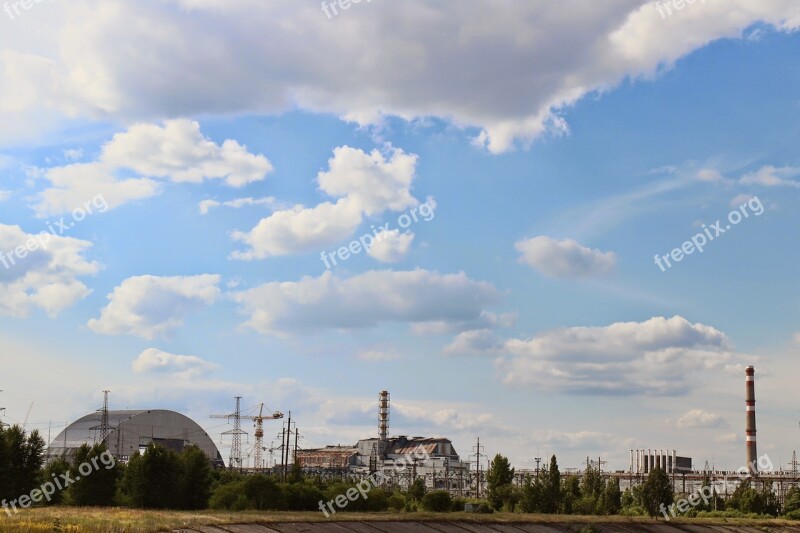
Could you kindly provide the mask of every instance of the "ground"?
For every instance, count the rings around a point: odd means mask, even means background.
[[[11,518],[4,515],[0,516],[0,533],[60,531],[64,533],[83,532],[108,532],[147,533],[163,531],[194,531],[212,533],[230,532],[241,533],[306,532],[310,533],[345,532],[396,533],[414,532],[433,533],[462,533],[587,532],[632,532],[647,531],[659,533],[695,532],[700,533],[790,531],[800,533],[800,522],[776,520],[722,519],[675,519],[668,523],[645,518],[504,514],[480,515],[460,513],[442,514],[421,513],[405,514],[378,513],[374,514],[343,513],[327,519],[321,513],[195,512],[148,511],[124,509],[59,507],[27,510]]]

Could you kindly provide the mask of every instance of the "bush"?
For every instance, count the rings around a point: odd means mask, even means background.
[[[800,509],[796,510],[795,510],[787,512],[784,516],[786,519],[793,520],[800,520]]]
[[[406,501],[405,497],[400,493],[394,491],[387,499],[387,509],[398,512],[402,511],[405,507]]]
[[[448,491],[437,490],[426,493],[423,497],[421,503],[422,508],[426,511],[433,512],[447,512],[451,511],[452,499]]]
[[[248,500],[245,494],[245,480],[238,480],[236,481],[219,485],[213,491],[210,500],[209,505],[211,509],[232,511],[235,510],[245,510],[248,506]]]

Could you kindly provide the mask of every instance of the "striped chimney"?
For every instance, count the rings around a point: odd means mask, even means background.
[[[746,394],[746,455],[748,468],[751,474],[758,474],[756,428],[755,399],[754,384],[754,366],[749,366],[745,368]]]

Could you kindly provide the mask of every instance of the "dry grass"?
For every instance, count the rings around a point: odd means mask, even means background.
[[[4,533],[53,532],[57,520],[63,533],[87,533],[104,532],[149,533],[200,525],[256,523],[340,521],[451,521],[505,523],[510,522],[575,524],[580,523],[654,523],[653,519],[616,516],[579,516],[511,514],[499,513],[488,515],[457,513],[444,514],[424,513],[340,513],[326,519],[320,512],[240,512],[236,513],[207,511],[198,512],[150,511],[115,508],[88,508],[54,507],[25,510],[11,518],[0,512],[0,530]],[[687,519],[672,519],[671,524],[742,525],[753,527],[779,527],[783,525],[797,525],[797,522],[780,520],[724,519]]]

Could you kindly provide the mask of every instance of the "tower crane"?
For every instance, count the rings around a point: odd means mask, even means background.
[[[263,463],[262,452],[264,451],[263,442],[264,431],[263,430],[263,424],[264,420],[269,420],[280,419],[284,417],[283,413],[277,411],[267,415],[263,415],[264,405],[262,402],[259,408],[259,414],[256,416],[246,416],[242,418],[254,420],[256,429],[255,434],[256,440],[255,444],[254,463],[254,468],[258,471],[263,470]]]
[[[234,419],[235,427],[233,431],[241,434],[245,433],[240,429],[239,422],[242,419],[251,420],[255,422],[255,435],[256,439],[254,450],[254,466],[257,471],[263,469],[263,464],[262,453],[264,449],[263,444],[263,424],[264,420],[280,419],[284,417],[283,413],[276,411],[270,414],[264,414],[264,404],[260,403],[258,415],[244,415],[239,413],[237,408],[237,413],[226,415],[211,415],[211,418],[230,419]],[[239,469],[241,466],[241,453],[239,449],[238,454]],[[231,466],[235,469],[235,464]]]

